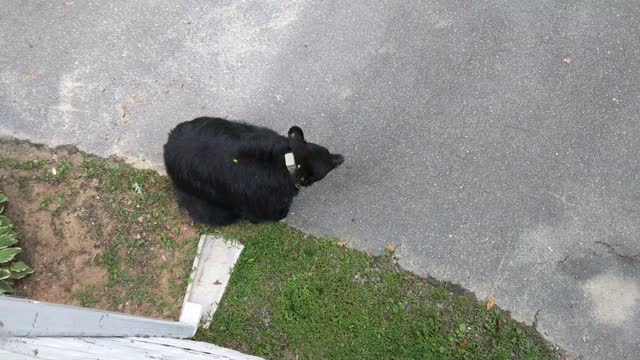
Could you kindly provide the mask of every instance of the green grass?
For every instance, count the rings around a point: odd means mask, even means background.
[[[83,289],[75,293],[74,295],[80,302],[81,306],[86,307],[94,307],[99,301],[99,296],[103,296],[96,287],[92,287]]]
[[[22,176],[18,177],[18,188],[21,194],[26,197],[29,198],[31,194],[31,190],[30,179],[28,176]]]
[[[291,229],[285,223],[258,226],[242,224],[221,230],[221,235],[239,239],[246,247],[234,270],[226,293],[208,330],[200,329],[197,339],[235,348],[272,359],[294,358],[331,359],[355,358],[362,359],[554,359],[558,356],[533,329],[514,322],[497,307],[487,311],[485,302],[474,301],[451,290],[444,284],[428,282],[396,267],[392,253],[376,258],[338,246],[336,240],[313,238]]]
[[[66,209],[68,205],[68,202],[72,199],[68,198],[65,198],[65,196],[62,192],[54,196],[47,196],[40,204],[40,209],[45,210],[50,210],[53,216],[59,215],[62,211]]]
[[[5,157],[7,156],[0,155],[0,167],[4,167],[11,168],[15,170],[23,170],[27,171],[39,169],[47,162],[43,160],[19,161],[10,157]]]

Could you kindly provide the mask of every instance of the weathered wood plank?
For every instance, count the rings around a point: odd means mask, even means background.
[[[194,262],[191,276],[192,281],[187,288],[183,306],[183,311],[180,318],[180,322],[186,322],[189,316],[187,302],[202,305],[202,317],[201,321],[205,327],[209,327],[212,318],[223,295],[230,278],[231,271],[238,259],[243,249],[242,245],[236,242],[209,235],[202,235],[198,247],[198,254]]]
[[[148,318],[119,313],[42,302],[5,296],[0,296],[0,336],[36,337],[41,336],[109,336],[124,337],[128,336],[188,338],[194,335],[197,327],[190,324]]]
[[[100,359],[119,360],[157,359],[174,360],[260,360],[261,358],[244,354],[233,350],[206,343],[166,338],[76,338],[69,337],[59,338],[41,337],[39,338],[0,338],[0,359],[7,360],[30,360],[34,359],[57,360],[61,359],[70,360],[96,360]]]

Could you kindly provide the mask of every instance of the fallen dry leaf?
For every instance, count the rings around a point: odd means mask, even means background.
[[[395,247],[391,245],[387,245],[385,248],[386,251],[389,252],[394,252],[395,248]]]
[[[498,320],[497,321],[497,327],[498,331],[503,329],[504,327],[504,325],[502,321]]]
[[[338,247],[345,247],[347,243],[343,241],[344,242],[340,242],[336,245],[338,245]]]
[[[486,307],[487,310],[490,310],[495,306],[496,302],[495,298],[493,296],[489,296]]]
[[[296,251],[293,252],[294,257],[296,257],[296,259],[299,255],[300,254]]]
[[[572,60],[572,58],[568,55],[564,57],[562,61],[566,64],[571,64]]]
[[[464,339],[460,345],[461,347],[465,347],[468,343],[468,340],[466,339]]]
[[[366,253],[369,258],[373,258],[373,253],[371,251],[367,251]]]

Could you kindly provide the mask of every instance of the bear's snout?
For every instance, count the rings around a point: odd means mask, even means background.
[[[334,168],[336,168],[340,166],[344,161],[345,159],[343,155],[339,154],[333,154],[332,157],[332,163]]]

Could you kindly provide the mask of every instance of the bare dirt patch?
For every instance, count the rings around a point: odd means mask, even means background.
[[[71,147],[48,148],[14,140],[0,140],[0,190],[10,198],[5,214],[12,219],[20,236],[19,246],[24,249],[21,258],[35,270],[34,274],[16,283],[15,295],[37,300],[105,309],[161,318],[177,319],[201,229],[178,207],[167,179],[150,170],[138,170],[116,159],[102,159],[82,153]]]

